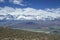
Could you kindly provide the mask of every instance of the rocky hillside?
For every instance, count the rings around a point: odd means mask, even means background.
[[[56,34],[49,34],[51,33],[48,34],[35,32],[27,31],[22,30],[12,29],[5,27],[0,27],[0,40],[60,40],[60,35]]]

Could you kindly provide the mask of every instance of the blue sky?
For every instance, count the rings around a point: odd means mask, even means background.
[[[39,9],[52,8],[60,8],[60,0],[22,0],[22,3],[21,0],[20,1],[20,4],[23,4],[23,6],[18,4],[13,3],[13,1],[10,2],[10,0],[4,0],[4,3],[3,1],[1,2],[0,3],[0,7],[4,7],[7,6],[15,8],[24,8],[29,7]]]

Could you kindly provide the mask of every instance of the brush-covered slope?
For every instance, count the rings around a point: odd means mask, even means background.
[[[60,35],[56,34],[48,34],[36,32],[26,31],[22,30],[12,29],[5,27],[0,27],[0,40],[8,40],[6,39],[11,40],[11,39],[14,40],[16,39],[17,40],[60,40]]]

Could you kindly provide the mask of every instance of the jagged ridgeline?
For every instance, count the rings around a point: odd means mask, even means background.
[[[49,32],[49,34],[37,32],[26,31],[24,30],[13,29],[6,27],[0,27],[0,40],[60,40],[60,35],[58,34],[50,34]]]

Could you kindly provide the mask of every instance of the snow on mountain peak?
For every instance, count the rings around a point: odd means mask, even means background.
[[[60,8],[54,9],[44,9],[46,10],[40,9],[28,8],[14,8],[16,9],[9,7],[3,7],[5,8],[0,8],[0,20],[6,19],[7,20],[11,20],[9,19],[14,20],[46,20],[44,19],[54,20],[56,18],[60,17]],[[8,16],[7,17],[7,15],[8,15]]]

